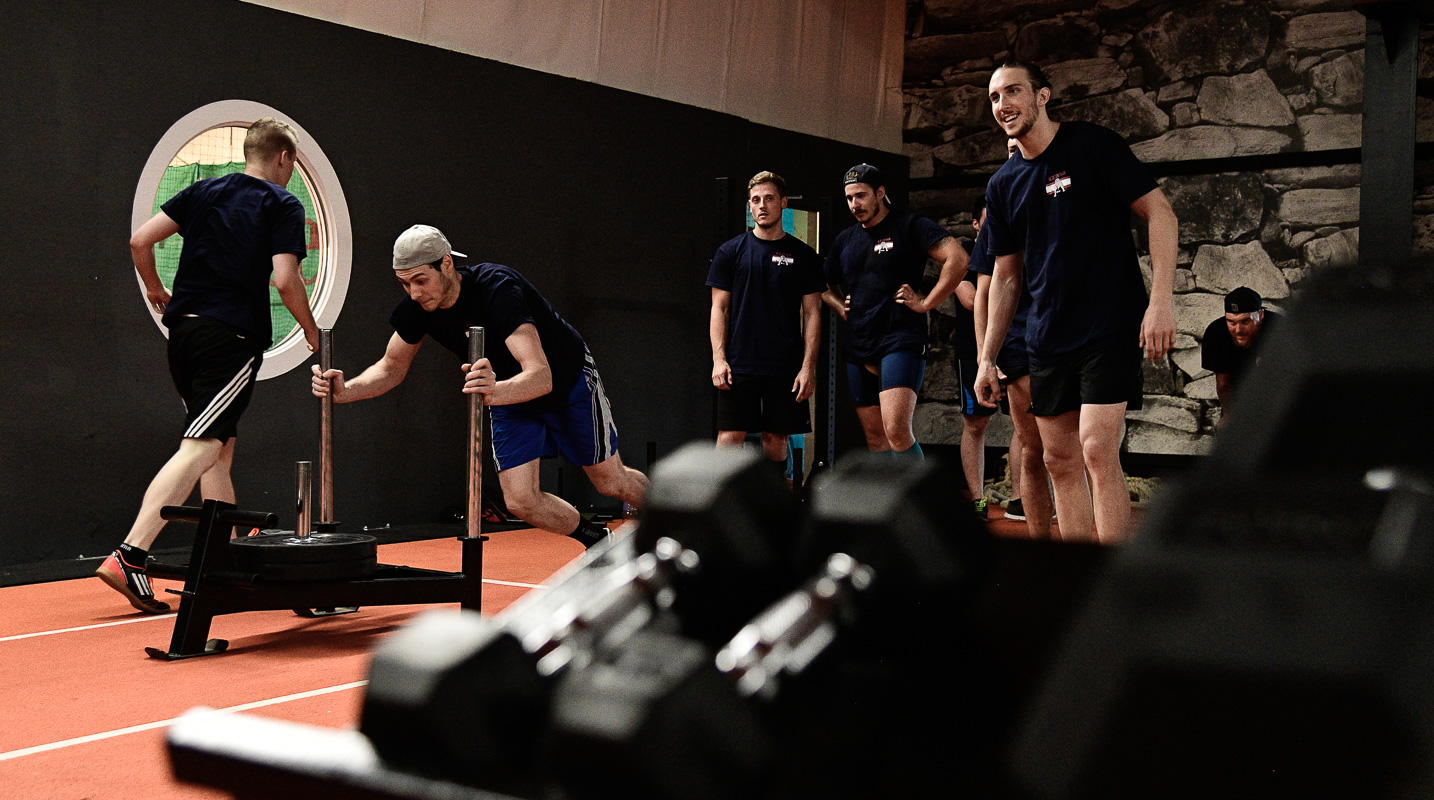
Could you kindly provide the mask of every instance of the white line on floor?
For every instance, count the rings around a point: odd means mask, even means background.
[[[178,719],[169,719],[65,740],[37,746],[0,753],[0,761],[4,761],[129,734],[167,727],[173,724]],[[218,709],[222,713],[246,711],[287,702],[366,686],[369,681],[365,680],[295,694]]]
[[[176,614],[157,615],[133,618],[104,623],[31,633],[0,637],[0,642],[4,642],[54,634],[73,632],[155,620],[165,620],[174,618]]]
[[[535,584],[516,582],[505,581],[493,579],[483,579],[483,582],[498,585],[509,586],[533,589],[541,588],[541,585]]]

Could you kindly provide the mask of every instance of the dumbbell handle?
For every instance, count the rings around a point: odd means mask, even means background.
[[[769,698],[774,695],[780,675],[800,673],[836,639],[836,619],[845,603],[854,592],[864,590],[871,580],[871,570],[842,552],[831,556],[822,572],[803,586],[772,605],[741,630],[717,654],[716,663],[719,670],[734,679],[739,694],[746,697],[758,694]]]
[[[554,654],[551,664],[566,663],[574,654],[574,641],[582,639],[576,649],[590,647],[612,630],[640,626],[663,606],[665,590],[671,587],[675,573],[694,571],[700,562],[695,552],[681,547],[675,540],[664,537],[657,542],[656,552],[645,553],[608,571],[597,584],[586,590],[580,599],[562,602],[550,607],[535,607],[531,613],[510,617],[509,630],[523,645],[526,650],[542,659]]]

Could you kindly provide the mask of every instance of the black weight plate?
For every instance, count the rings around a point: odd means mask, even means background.
[[[376,573],[378,568],[377,555],[362,559],[308,564],[281,563],[277,564],[256,563],[245,567],[256,573],[261,583],[299,583],[352,580],[370,577]]]
[[[340,533],[328,534],[312,534],[306,543],[295,543],[296,536],[293,532],[279,531],[230,540],[229,552],[239,566],[258,564],[307,564],[357,560],[377,556],[377,541],[375,537],[359,534]]]

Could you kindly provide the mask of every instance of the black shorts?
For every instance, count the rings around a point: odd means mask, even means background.
[[[1018,347],[1004,346],[996,358],[996,365],[1004,377],[1001,382],[1003,387],[1030,374],[1030,364],[1023,340]],[[1002,412],[1011,416],[1008,393],[1003,391],[999,405]]]
[[[730,389],[717,391],[717,429],[723,431],[761,432],[790,435],[811,432],[808,404],[796,402],[792,387],[796,375],[785,377],[733,373]]]
[[[1007,380],[1014,380],[1030,375],[1031,369],[1027,353],[1023,343],[1018,347],[1003,347],[997,357],[996,365],[1005,376]]]
[[[262,348],[257,346],[254,338],[229,325],[207,317],[182,316],[169,323],[168,358],[171,376],[186,408],[186,426],[183,438],[211,438],[225,441],[237,435],[237,423],[249,402],[263,356]]]
[[[977,400],[975,390],[975,380],[978,369],[978,363],[975,359],[954,358],[961,394],[961,414],[968,416],[989,416],[996,413],[997,408],[981,405]]]
[[[1082,405],[1127,403],[1127,410],[1139,410],[1142,406],[1143,378],[1140,361],[1142,350],[1138,346],[1110,345],[1085,350],[1052,364],[1042,365],[1032,364],[1030,374],[1031,412],[1037,416],[1051,417],[1078,410]]]

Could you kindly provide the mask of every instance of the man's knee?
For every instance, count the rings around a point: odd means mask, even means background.
[[[888,414],[884,412],[882,416],[882,427],[886,437],[893,447],[898,450],[905,450],[915,441],[912,426],[912,417],[897,410],[896,413]]]
[[[608,460],[585,470],[586,474],[596,490],[605,496],[618,499],[625,499],[642,494],[645,480],[641,473],[623,465],[618,456],[615,455]]]
[[[894,450],[904,451],[910,448],[915,442],[914,435],[909,425],[886,425],[885,432],[887,441]]]
[[[1082,459],[1088,468],[1093,472],[1100,472],[1114,467],[1119,468],[1119,437],[1098,434],[1085,437],[1082,442]]]
[[[1029,442],[1024,442],[1021,456],[1022,466],[1034,473],[1044,474],[1046,471],[1044,450],[1038,439],[1034,445]]]
[[[1057,479],[1070,475],[1084,472],[1085,467],[1080,449],[1075,449],[1068,452],[1048,447],[1044,449],[1040,461],[1052,477]]]
[[[747,435],[745,431],[718,431],[716,439],[718,446],[727,447],[741,446],[745,441]]]
[[[539,508],[538,495],[526,492],[521,492],[511,495],[505,494],[503,500],[509,512],[520,519],[528,520],[536,514]]]
[[[622,495],[628,482],[627,477],[620,471],[606,471],[589,476],[595,489],[604,496],[616,498]]]
[[[983,435],[989,424],[990,416],[974,415],[966,415],[964,413],[962,417],[964,430],[972,435]]]

